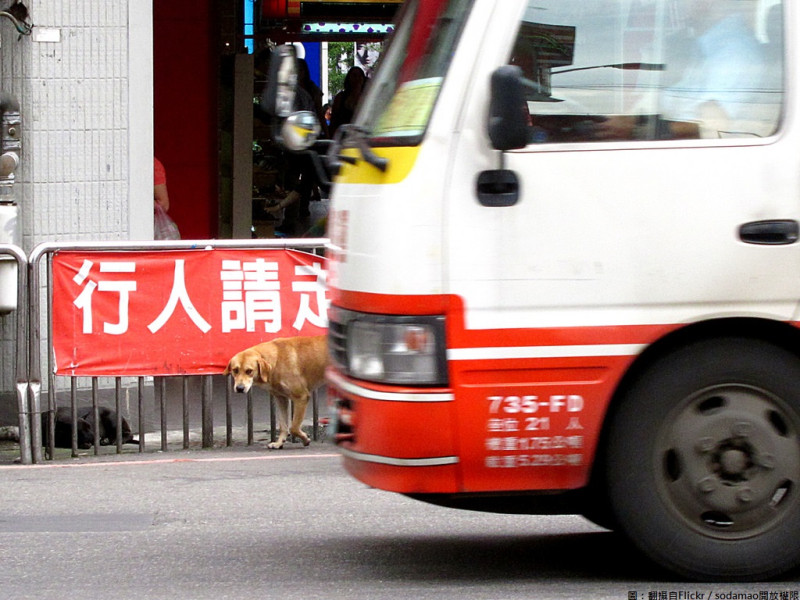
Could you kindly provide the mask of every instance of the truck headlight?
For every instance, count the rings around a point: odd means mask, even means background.
[[[349,321],[347,329],[347,369],[352,377],[382,383],[416,385],[443,385],[447,384],[443,317],[396,317],[385,315],[365,315],[361,314]]]

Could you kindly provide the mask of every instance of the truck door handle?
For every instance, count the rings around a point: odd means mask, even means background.
[[[514,171],[503,169],[498,170],[489,170],[481,172],[478,177],[477,186],[478,199],[481,204],[488,207],[505,207],[515,205],[519,198],[519,183],[517,175]]]
[[[765,220],[746,223],[740,226],[739,231],[739,237],[741,241],[751,244],[764,245],[788,245],[797,242],[800,237],[800,224],[795,220]]]

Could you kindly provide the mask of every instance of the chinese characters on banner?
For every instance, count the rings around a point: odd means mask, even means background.
[[[120,376],[207,374],[222,372],[231,356],[244,348],[279,337],[325,334],[327,328],[326,263],[325,258],[293,250],[226,250],[225,249],[154,252],[59,252],[53,256],[53,339],[56,373],[63,375]]]

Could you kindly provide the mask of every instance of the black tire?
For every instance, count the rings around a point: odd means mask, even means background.
[[[662,359],[634,383],[612,417],[606,450],[606,473],[610,502],[617,522],[632,542],[657,563],[687,578],[711,581],[751,581],[774,577],[800,564],[800,361],[797,356],[773,345],[752,339],[726,338],[695,343]]]

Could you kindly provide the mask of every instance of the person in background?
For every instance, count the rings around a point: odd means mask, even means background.
[[[354,66],[347,73],[344,83],[344,89],[334,97],[331,112],[330,136],[333,137],[337,129],[342,125],[351,122],[365,85],[366,81],[366,76],[360,67]]]
[[[180,235],[177,225],[167,214],[170,205],[167,187],[166,173],[163,164],[156,158],[154,158],[154,239],[159,240],[175,240],[180,239]]]
[[[324,119],[323,117],[324,127],[329,130],[331,119],[331,103],[326,103],[323,107],[323,111]]]
[[[311,78],[308,65],[305,59],[297,59],[298,73],[298,86],[307,92],[313,102],[314,112],[320,122],[323,137],[327,137],[328,133],[328,129],[322,102],[323,98],[323,93]]]
[[[169,210],[169,201],[165,168],[158,158],[154,158],[154,203],[158,205],[166,212]]]
[[[274,229],[278,237],[295,237],[303,230],[307,228],[306,220],[310,215],[309,202],[317,185],[317,180],[314,168],[308,156],[302,154],[288,153],[286,157],[286,167],[284,173],[284,185],[287,195],[277,204],[266,209],[268,213],[278,214],[283,211],[282,223]],[[317,104],[302,84],[303,76],[299,74],[295,94],[294,111],[307,111],[318,114]]]

